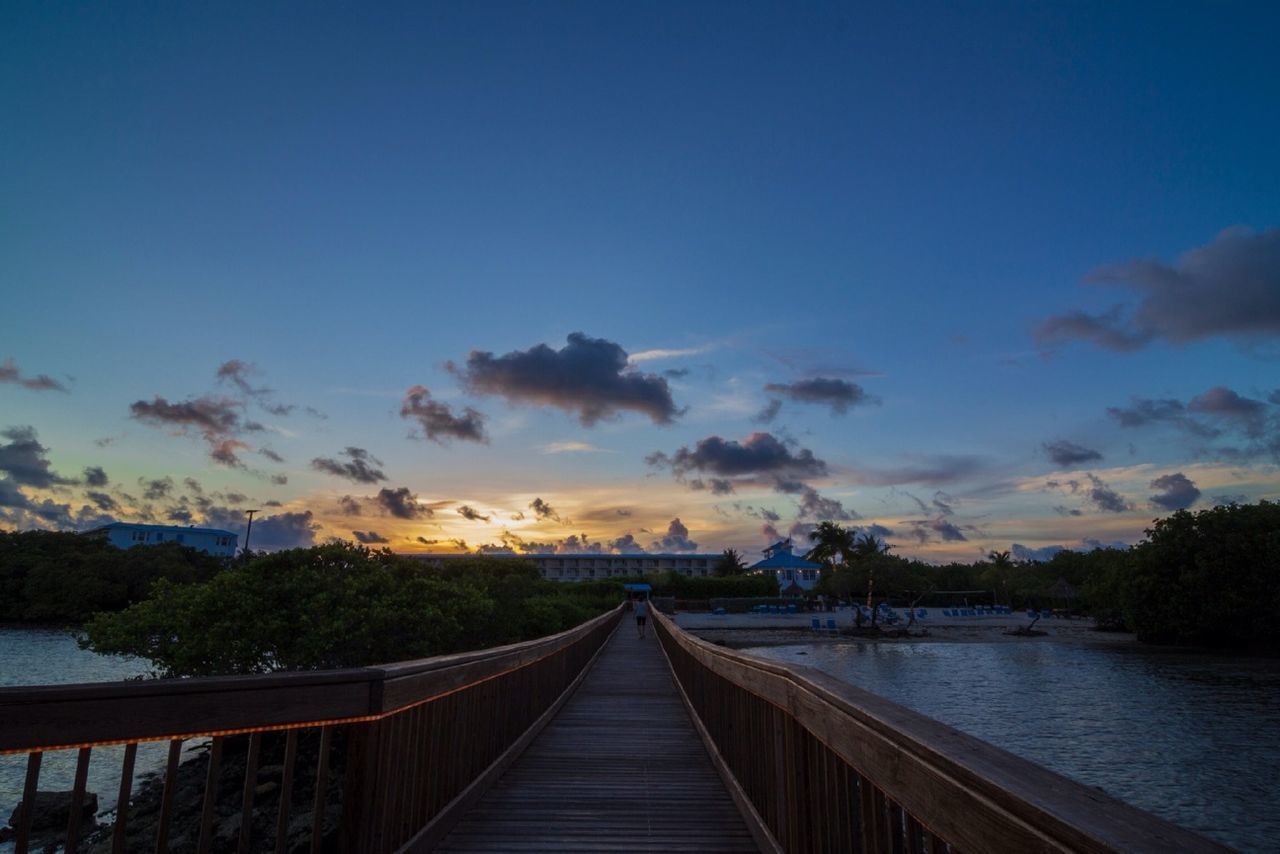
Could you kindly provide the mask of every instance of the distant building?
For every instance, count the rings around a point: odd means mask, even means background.
[[[537,566],[543,578],[559,581],[574,581],[636,576],[652,573],[674,572],[689,577],[710,577],[717,561],[723,556],[719,553],[707,554],[645,553],[633,554],[574,553],[570,554],[547,553],[509,555],[530,561]],[[421,559],[442,562],[476,555],[411,555]]]
[[[775,577],[783,595],[803,595],[815,587],[819,579],[820,565],[796,556],[792,552],[792,541],[788,539],[775,543],[764,550],[765,558],[748,568],[749,573],[771,575]]]
[[[155,545],[168,542],[172,542],[217,556],[232,557],[237,553],[238,535],[231,532],[219,529],[115,522],[85,532],[86,536],[100,537],[118,548],[125,549],[141,545]]]

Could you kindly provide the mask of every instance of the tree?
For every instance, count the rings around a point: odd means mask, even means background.
[[[855,539],[853,531],[831,521],[823,521],[818,524],[809,536],[813,546],[805,555],[805,559],[822,564],[828,570],[832,570],[839,564],[846,564],[855,551]]]
[[[726,548],[712,569],[715,576],[736,576],[744,574],[747,568],[740,554],[734,548]]]

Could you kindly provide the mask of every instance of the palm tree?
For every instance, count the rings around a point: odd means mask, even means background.
[[[877,556],[888,553],[891,547],[886,543],[882,543],[873,533],[865,532],[856,537],[853,544],[854,555],[858,558]]]
[[[1010,551],[993,551],[988,554],[988,558],[992,563],[996,583],[1000,586],[1001,590],[1005,595],[1006,602],[1010,605],[1008,594],[1008,575],[1013,566]]]
[[[740,554],[734,548],[726,548],[712,570],[715,576],[733,576],[745,574],[746,566]]]
[[[855,551],[853,531],[831,521],[823,521],[818,524],[809,536],[814,545],[805,555],[805,559],[819,563],[828,569],[834,569],[837,563],[846,564]]]

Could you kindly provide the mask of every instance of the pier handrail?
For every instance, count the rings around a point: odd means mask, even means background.
[[[897,704],[805,666],[769,662],[711,644],[682,630],[666,615],[654,613],[655,627],[694,719],[716,763],[765,850],[788,851],[860,850],[865,852],[974,851],[1019,853],[1032,851],[1111,852],[1228,851],[1227,847]]]
[[[183,741],[212,738],[199,850],[210,850],[222,739],[249,734],[242,817],[252,811],[263,735],[287,735],[286,756],[296,756],[298,731],[319,730],[321,744],[313,816],[322,814],[334,734],[342,742],[343,788],[342,848],[352,851],[391,851],[432,838],[521,750],[565,700],[620,619],[624,604],[576,627],[542,638],[500,647],[369,667],[310,672],[68,685],[0,688],[0,754],[28,753],[28,773],[23,802],[30,803],[38,785],[41,756],[48,751],[80,749],[75,795],[82,797],[90,750],[106,745],[126,745],[116,825],[117,851],[124,847],[134,759],[139,742],[168,741],[171,747],[165,787],[175,774]],[[282,791],[276,850],[283,850],[289,794]],[[29,815],[23,814],[16,829],[19,853],[27,845]],[[79,809],[72,809],[67,851],[75,850]],[[313,851],[322,844],[323,822],[313,822]],[[250,822],[242,821],[239,848],[248,850]],[[167,815],[161,817],[162,835],[168,833]],[[170,809],[170,793],[166,791],[162,809]]]

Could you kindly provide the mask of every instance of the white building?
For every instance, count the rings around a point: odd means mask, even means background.
[[[85,536],[92,536],[104,539],[119,548],[126,549],[140,545],[153,545],[170,542],[203,551],[216,556],[232,557],[237,553],[238,535],[228,531],[217,529],[114,522],[85,532]]]
[[[778,582],[779,588],[783,595],[801,595],[811,590],[816,586],[820,576],[821,565],[796,556],[792,552],[792,541],[788,539],[776,543],[764,550],[765,558],[748,568],[749,573],[773,575]]]
[[[675,572],[688,577],[710,577],[717,562],[722,557],[721,553],[707,554],[646,553],[628,554],[574,553],[570,554],[547,553],[509,555],[533,562],[538,568],[543,578],[558,581],[573,581],[641,576],[648,573]],[[471,557],[476,555],[412,555],[422,559],[442,561],[452,559]]]

